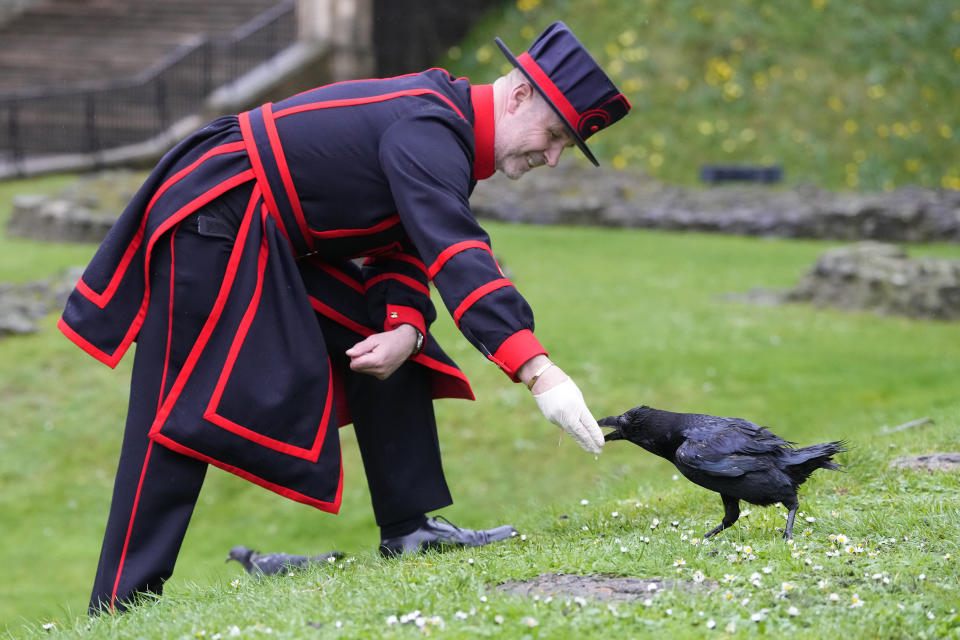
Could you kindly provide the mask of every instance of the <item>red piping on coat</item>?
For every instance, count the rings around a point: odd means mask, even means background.
[[[340,473],[337,490],[334,501],[328,502],[319,500],[266,480],[239,468],[195,451],[176,442],[162,434],[150,437],[159,444],[181,454],[206,462],[294,501],[311,506],[330,513],[338,513],[341,504],[343,484],[343,474],[342,453],[340,463]]]
[[[170,177],[157,191],[151,199],[143,214],[139,228],[127,248],[119,264],[106,289],[101,293],[96,292],[81,279],[77,284],[77,289],[88,299],[102,309],[109,303],[119,286],[128,266],[139,247],[144,234],[148,214],[159,197],[172,186],[207,160],[214,156],[243,150],[243,142],[238,142],[222,145],[210,150],[193,163]]]
[[[457,308],[452,315],[457,327],[459,328],[461,319],[467,310],[480,299],[493,291],[506,287],[513,286],[512,282],[506,279],[498,279],[487,283],[479,287],[466,296]]]
[[[428,287],[413,278],[402,274],[392,273],[385,273],[376,276],[366,281],[366,289],[368,290],[377,283],[386,280],[395,280],[429,297],[430,293]]]
[[[365,97],[325,101],[289,107],[275,112],[274,117],[279,118],[307,111],[322,109],[355,106],[387,101],[395,98],[411,96],[432,95],[440,99],[453,109],[461,118],[466,119],[458,107],[447,97],[433,90],[422,88],[418,88]]]
[[[257,279],[254,292],[235,335],[215,388],[204,415],[205,419],[230,432],[263,446],[285,454],[317,462],[319,457],[331,413],[333,396],[332,373],[328,362],[328,388],[325,406],[317,434],[310,449],[300,447],[275,439],[243,426],[217,413],[223,393],[236,361],[257,312],[262,294],[265,269],[269,254],[268,238],[265,233],[262,238],[258,256]],[[265,224],[268,213],[263,209],[261,221]]]
[[[309,233],[309,227],[306,222],[302,207],[294,186],[292,178],[279,137],[272,110],[272,103],[267,103],[262,106],[261,112],[267,134],[277,167],[289,201],[302,236],[310,249],[314,248],[313,240]]]
[[[481,241],[473,240],[469,240],[456,243],[448,247],[441,252],[428,270],[429,278],[432,280],[448,261],[458,253],[469,249],[476,248],[482,249],[488,252],[493,259],[492,249],[489,245]]]
[[[251,223],[255,217],[254,212],[261,197],[260,186],[255,186],[248,204],[229,259],[220,290],[204,325],[176,379],[171,390],[157,414],[150,430],[149,436],[155,439],[177,399],[218,322],[233,284]]]

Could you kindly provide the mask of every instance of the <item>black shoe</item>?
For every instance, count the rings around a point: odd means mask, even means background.
[[[514,527],[506,525],[486,530],[474,530],[458,528],[444,518],[445,523],[433,518],[428,518],[421,527],[406,535],[382,539],[379,550],[382,555],[388,557],[398,555],[405,552],[420,552],[430,549],[451,546],[464,546],[475,547],[509,538],[517,534]]]

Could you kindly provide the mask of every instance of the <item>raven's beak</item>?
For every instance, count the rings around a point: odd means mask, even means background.
[[[598,421],[598,426],[611,428],[615,429],[604,436],[605,441],[624,439],[623,433],[621,432],[620,427],[622,420],[622,416],[608,416]]]

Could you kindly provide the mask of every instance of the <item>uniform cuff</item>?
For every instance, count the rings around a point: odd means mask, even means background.
[[[386,315],[384,323],[384,331],[389,331],[398,327],[403,324],[409,324],[415,327],[419,332],[425,336],[427,335],[425,320],[421,312],[414,308],[400,305],[392,305],[388,304],[386,307]]]
[[[516,372],[522,365],[532,358],[538,355],[547,355],[546,351],[531,330],[521,330],[511,336],[504,341],[494,354],[488,357],[494,362],[515,382],[520,382]]]

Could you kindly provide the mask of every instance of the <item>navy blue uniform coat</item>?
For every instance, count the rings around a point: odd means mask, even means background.
[[[433,372],[433,397],[474,398],[466,378],[427,332],[435,316],[428,285],[432,282],[466,339],[513,378],[525,360],[545,352],[533,334],[533,312],[495,262],[488,237],[471,213],[467,200],[477,181],[493,174],[493,87],[471,84],[437,68],[422,73],[390,79],[347,82],[322,87],[238,115],[217,119],[171,150],[152,172],[99,249],[69,299],[58,326],[71,340],[100,361],[114,367],[138,336],[150,297],[154,247],[175,233],[179,224],[197,224],[203,233],[224,233],[234,241],[218,296],[193,345],[173,351],[189,353],[180,363],[165,363],[158,407],[149,434],[155,443],[222,468],[290,498],[333,513],[339,509],[343,478],[337,427],[351,420],[315,314],[320,314],[363,337],[409,322],[427,335],[426,349],[412,359]],[[224,193],[249,193],[245,209],[219,219],[194,215]],[[169,273],[192,256],[169,254]],[[171,312],[167,341],[176,340],[178,318]]]

